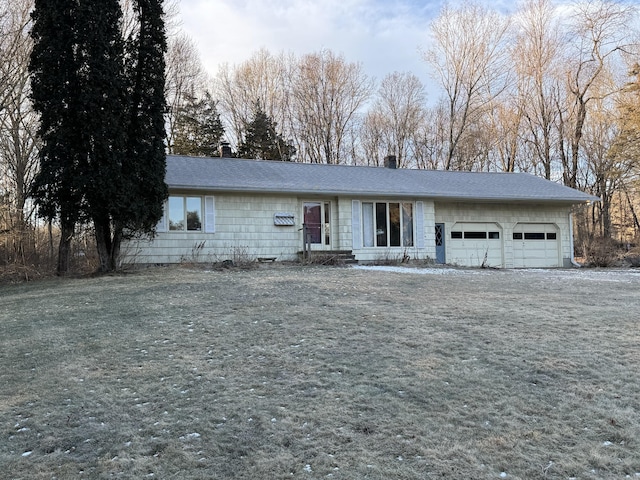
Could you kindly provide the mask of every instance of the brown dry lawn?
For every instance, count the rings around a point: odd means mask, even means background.
[[[0,288],[0,479],[152,478],[199,479],[423,479],[427,478],[494,479],[599,479],[640,477],[640,271],[559,270],[553,271],[419,270],[400,272],[349,268],[264,265],[252,270],[208,271],[182,268],[160,269],[89,279],[57,279]]]

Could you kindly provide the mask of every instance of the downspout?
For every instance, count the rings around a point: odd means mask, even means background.
[[[570,260],[571,264],[575,267],[580,268],[583,266],[581,265],[575,261],[574,250],[574,243],[573,220],[573,215],[570,211],[569,216],[569,229],[570,251]]]

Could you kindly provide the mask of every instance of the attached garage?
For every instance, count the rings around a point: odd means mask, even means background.
[[[538,223],[534,224],[524,223],[518,223],[513,230],[513,259],[515,268],[531,268],[554,267],[561,265],[560,239],[559,229],[555,224],[549,223]]]
[[[503,266],[503,240],[502,229],[497,223],[482,223],[460,222],[455,224],[451,227],[450,254],[450,263],[468,266]]]

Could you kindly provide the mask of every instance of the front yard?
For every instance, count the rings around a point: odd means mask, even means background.
[[[55,279],[0,288],[0,479],[134,478],[227,479],[325,478],[344,479],[434,478],[585,479],[640,477],[640,332],[640,272],[632,270],[527,270],[383,269],[261,265],[257,269],[214,271],[169,268],[87,279]]]

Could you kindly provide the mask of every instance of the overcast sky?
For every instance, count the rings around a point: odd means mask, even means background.
[[[182,27],[198,45],[203,65],[214,76],[220,63],[238,64],[246,60],[257,50],[264,47],[275,54],[285,51],[300,55],[318,51],[325,48],[344,56],[348,62],[361,62],[365,72],[379,81],[387,74],[395,71],[412,72],[428,84],[429,80],[428,67],[421,57],[419,49],[428,45],[428,24],[438,13],[445,2],[437,0],[180,0]],[[490,1],[493,9],[502,4],[513,5],[513,0]],[[455,6],[455,0],[448,3]]]

